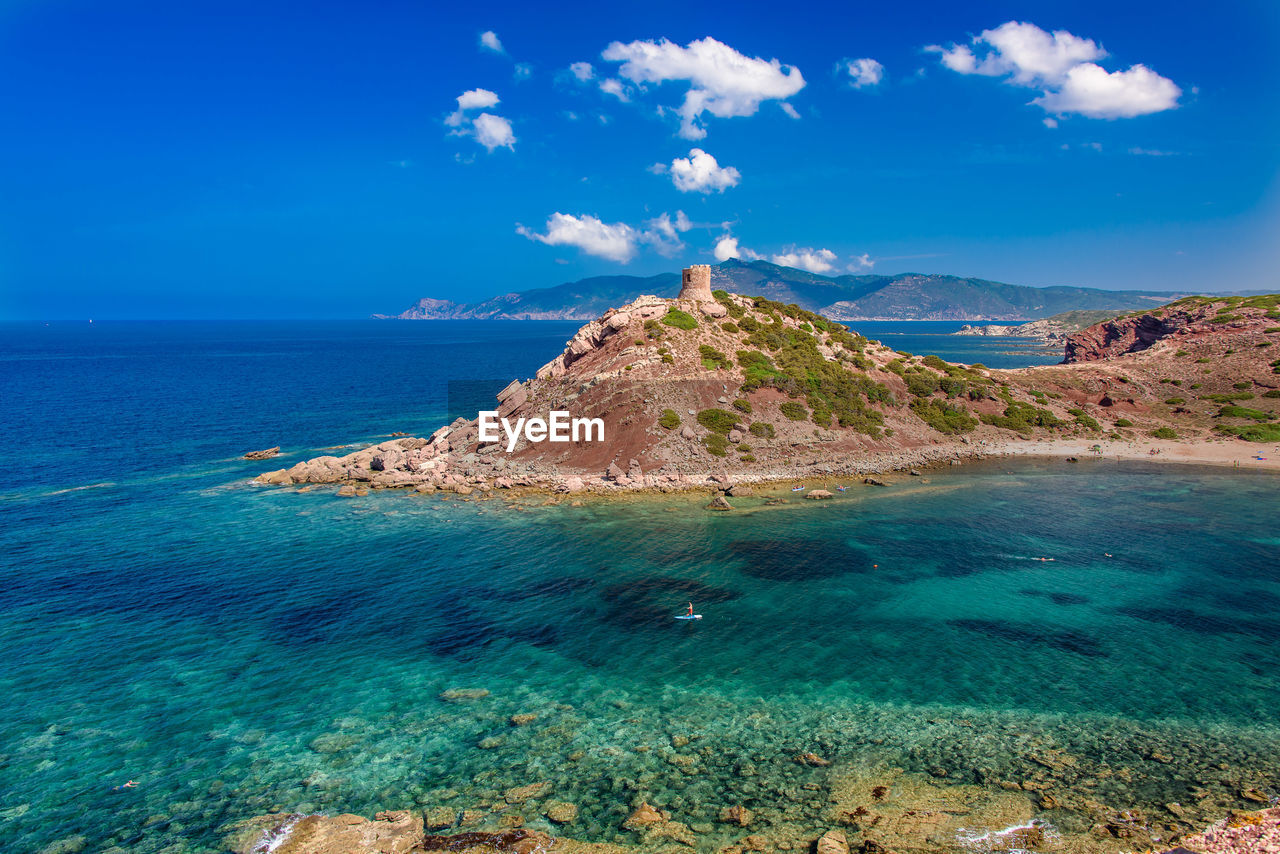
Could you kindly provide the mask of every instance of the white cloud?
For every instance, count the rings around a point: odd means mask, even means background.
[[[1152,149],[1147,149],[1139,147],[1130,147],[1127,152],[1133,155],[1162,157],[1167,156],[1175,156],[1179,153],[1175,151]]]
[[[737,238],[726,234],[718,240],[713,250],[713,254],[717,261],[722,262],[731,258],[739,258],[745,260],[758,260],[764,257],[747,248],[740,246]]]
[[[601,91],[607,94],[612,95],[621,101],[626,102],[630,100],[622,82],[615,78],[609,78],[599,82],[599,87]]]
[[[1043,121],[1044,126],[1051,129],[1054,129],[1058,127],[1058,121],[1051,117],[1045,117]]]
[[[576,62],[569,65],[569,70],[578,81],[583,82],[589,81],[594,77],[595,73],[593,66],[589,63],[585,62]]]
[[[862,255],[854,257],[847,268],[849,272],[855,273],[869,271],[874,267],[876,261],[870,257],[869,253],[863,253]]]
[[[470,136],[491,152],[496,148],[503,147],[513,150],[516,138],[509,120],[495,114],[484,112],[474,117],[467,115],[471,111],[490,108],[497,105],[500,101],[499,97],[491,91],[483,89],[474,89],[465,92],[456,98],[458,109],[446,117],[444,121],[445,125],[453,129],[450,134],[460,136]]]
[[[671,255],[685,247],[678,235],[692,228],[692,223],[682,211],[678,211],[674,219],[667,213],[645,222],[643,230],[624,223],[606,223],[594,216],[554,213],[548,218],[544,233],[540,234],[522,225],[517,225],[516,232],[529,239],[553,246],[574,246],[584,253],[625,264],[632,260],[641,245],[649,245],[661,254]]]
[[[517,80],[529,79],[533,73],[533,68],[532,64],[523,62],[514,64],[513,73]]]
[[[714,156],[698,148],[692,148],[688,158],[675,158],[671,163],[670,172],[674,186],[682,192],[699,192],[703,193],[722,192],[726,189],[738,185],[741,175],[735,167],[721,167]]]
[[[1176,108],[1181,91],[1173,82],[1138,63],[1123,71],[1108,72],[1094,61],[1108,57],[1107,51],[1093,41],[1062,30],[1049,33],[1030,23],[1010,21],[992,30],[986,30],[971,40],[971,45],[929,46],[926,50],[938,53],[944,66],[959,73],[1006,78],[1010,84],[1041,89],[1042,95],[1030,102],[1057,116],[1074,114],[1103,119],[1128,118]]]
[[[835,268],[836,254],[828,249],[806,249],[794,249],[790,251],[773,255],[770,260],[775,264],[797,268],[820,274],[831,272]]]
[[[768,260],[775,264],[797,268],[820,274],[828,273],[834,270],[837,257],[835,253],[827,249],[793,248],[788,251],[767,256],[740,245],[738,239],[730,234],[725,234],[717,242],[712,253],[718,262],[734,258],[745,260]]]
[[[688,231],[693,225],[683,211],[678,211],[674,220],[666,212],[656,218],[646,221],[646,230],[641,233],[640,241],[651,245],[661,254],[665,256],[673,255],[685,247],[678,234]]]
[[[499,53],[505,53],[503,45],[494,31],[485,31],[479,35],[479,43],[482,48]]]
[[[477,141],[491,151],[498,147],[505,147],[514,151],[515,138],[510,121],[503,117],[488,113],[482,113],[473,120],[474,135]]]
[[[837,69],[848,74],[850,87],[861,88],[878,85],[883,79],[884,68],[881,63],[874,59],[868,58],[850,59],[846,58],[837,63]]]
[[[720,118],[755,115],[764,100],[785,100],[800,91],[806,84],[800,71],[793,66],[784,66],[776,59],[751,58],[716,40],[708,37],[682,47],[665,39],[658,41],[612,42],[601,55],[606,61],[622,62],[617,74],[636,84],[688,81],[690,87],[677,111],[682,120],[680,136],[695,140],[705,137],[706,131],[699,122],[704,112]]]
[[[665,163],[657,162],[646,168],[646,171],[656,175],[664,174],[667,172],[669,167]]]
[[[1093,118],[1111,119],[1135,117],[1176,108],[1181,91],[1172,81],[1157,74],[1139,63],[1124,71],[1109,72],[1092,62],[1072,67],[1058,91],[1047,91],[1033,102],[1052,114],[1061,115],[1074,113]]]
[[[790,118],[799,120],[801,117],[799,113],[793,105],[788,102],[781,102],[779,106]]]
[[[485,89],[476,88],[465,92],[457,98],[458,109],[444,120],[447,126],[454,127],[460,126],[466,121],[464,113],[469,110],[490,108],[497,105],[501,99],[493,92]]]

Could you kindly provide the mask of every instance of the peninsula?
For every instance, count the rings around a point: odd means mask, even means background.
[[[817,476],[856,477],[1002,454],[1105,454],[1229,463],[1258,456],[1250,442],[1280,443],[1280,295],[1218,298],[1192,297],[1090,326],[1066,339],[1063,365],[1002,371],[899,353],[800,306],[713,290],[711,267],[687,268],[677,297],[642,296],[585,324],[530,380],[514,379],[496,395],[498,418],[545,418],[557,411],[603,422],[605,439],[555,442],[482,440],[477,419],[460,418],[425,437],[399,437],[341,457],[323,456],[259,476],[259,484],[337,484],[349,495],[371,487],[462,493],[526,487],[558,492],[704,489]]]

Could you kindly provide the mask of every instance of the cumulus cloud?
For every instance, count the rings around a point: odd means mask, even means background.
[[[1105,119],[1128,118],[1164,111],[1175,107],[1182,90],[1172,82],[1139,63],[1124,71],[1108,72],[1097,64],[1085,63],[1068,71],[1060,89],[1047,91],[1033,102],[1052,114],[1061,115],[1074,113],[1088,117]]]
[[[625,223],[607,223],[595,216],[554,213],[548,218],[544,233],[539,233],[522,225],[517,225],[516,232],[529,239],[553,246],[574,246],[584,253],[625,264],[633,258],[641,246],[647,245],[664,255],[674,254],[685,247],[678,234],[690,230],[692,224],[682,210],[673,218],[667,213],[645,222],[641,229]]]
[[[792,248],[784,252],[770,255],[762,254],[741,245],[737,238],[729,234],[725,234],[718,240],[713,249],[713,255],[717,261],[724,261],[734,257],[744,260],[768,260],[775,264],[797,268],[820,274],[833,272],[838,256],[829,249]]]
[[[876,262],[870,257],[869,253],[863,253],[862,255],[854,256],[847,268],[848,271],[854,273],[869,271],[873,268]]]
[[[883,80],[884,68],[882,64],[874,59],[868,58],[850,59],[846,58],[837,63],[837,69],[839,73],[847,74],[849,85],[854,88],[863,88],[877,85]]]
[[[487,112],[471,115],[476,110],[482,110],[496,106],[500,100],[494,92],[483,89],[467,90],[456,99],[459,108],[445,118],[445,125],[454,129],[449,133],[459,136],[470,136],[491,152],[496,148],[503,147],[513,150],[516,139],[510,121],[504,117]]]
[[[589,63],[585,62],[576,62],[569,65],[569,70],[576,79],[581,82],[585,82],[590,80],[594,77],[595,73],[593,66]]]
[[[613,96],[624,102],[629,102],[629,97],[622,82],[615,78],[609,78],[599,82],[599,87],[602,92]]]
[[[828,249],[816,249],[806,248],[793,250],[771,256],[772,262],[779,265],[793,267],[820,274],[831,272],[835,268],[836,254]]]
[[[514,77],[518,80],[522,80],[529,79],[533,73],[533,64],[521,62],[514,65],[513,70]]]
[[[726,189],[738,185],[741,175],[735,167],[721,167],[714,156],[698,148],[692,148],[687,158],[674,158],[669,169],[674,186],[682,192],[697,192],[709,194],[713,192],[722,192]]]
[[[636,84],[674,82],[687,82],[689,86],[682,104],[676,111],[681,118],[680,136],[695,140],[705,137],[706,131],[700,122],[704,112],[719,118],[750,116],[755,114],[764,100],[785,100],[801,90],[806,82],[795,66],[784,66],[776,59],[750,58],[709,36],[682,47],[665,39],[657,41],[612,42],[601,55],[606,61],[622,63],[618,70],[619,76]]]
[[[485,31],[479,35],[479,44],[482,48],[499,53],[505,53],[503,45],[494,31]]]
[[[1107,52],[1095,42],[1062,30],[1049,33],[1030,23],[1010,21],[992,30],[985,30],[966,44],[949,46],[931,45],[925,49],[939,54],[944,66],[958,73],[1005,78],[1009,84],[1041,89],[1042,95],[1031,102],[1054,116],[1074,114],[1103,119],[1129,118],[1176,108],[1182,92],[1177,85],[1141,64],[1134,65],[1126,70],[1109,72],[1095,61],[1108,57]]]
[[[474,119],[472,124],[475,139],[490,151],[498,147],[505,147],[514,151],[515,138],[510,121],[503,117],[488,113],[482,113]]]

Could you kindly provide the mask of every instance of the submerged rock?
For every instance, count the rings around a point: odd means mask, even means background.
[[[276,446],[272,448],[261,450],[251,451],[244,454],[242,458],[248,460],[263,460],[272,458],[279,455],[280,451],[280,447]]]
[[[706,507],[705,509],[717,511],[726,511],[733,510],[733,507],[723,495],[717,495]]]

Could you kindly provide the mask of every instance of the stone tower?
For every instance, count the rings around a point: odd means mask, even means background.
[[[695,265],[682,269],[682,288],[678,299],[687,299],[699,303],[707,303],[714,302],[710,281],[710,265]]]

